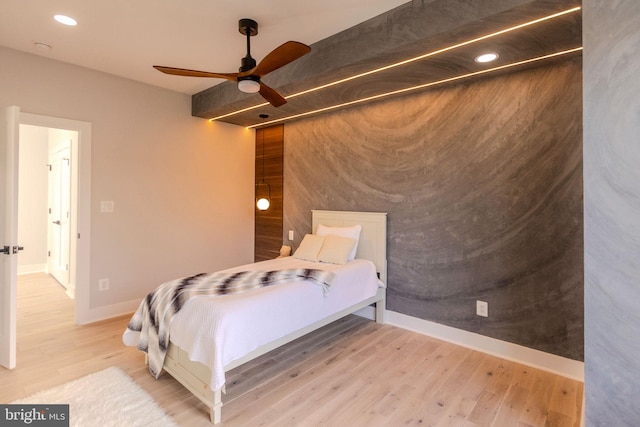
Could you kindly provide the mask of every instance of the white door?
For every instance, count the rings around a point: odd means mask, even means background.
[[[16,364],[16,320],[17,254],[18,247],[17,236],[18,181],[17,183],[18,169],[19,117],[20,113],[19,108],[14,106],[1,110],[0,129],[0,200],[4,205],[0,210],[0,274],[0,294],[1,298],[0,307],[0,365],[10,369],[14,368]]]
[[[50,167],[49,180],[49,223],[48,268],[49,272],[63,287],[67,288],[69,281],[70,232],[70,216],[71,212],[70,193],[71,176],[70,155],[70,147],[65,148],[49,155],[49,163]]]

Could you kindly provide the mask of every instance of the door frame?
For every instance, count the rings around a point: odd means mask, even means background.
[[[1,268],[0,283],[0,366],[12,369],[16,367],[17,315],[16,311],[17,293],[17,255],[13,248],[17,249],[18,219],[18,154],[19,122],[20,109],[16,105],[3,108],[0,124],[1,137],[4,143],[0,144],[0,167],[5,169],[0,180],[0,199],[4,205],[0,214],[0,223],[3,228],[0,232],[3,240],[0,244],[7,250],[0,257]]]
[[[72,141],[71,148],[71,211],[77,213],[70,223],[70,255],[69,286],[73,288],[76,300],[75,309],[75,316],[76,324],[84,324],[91,321],[90,312],[90,245],[91,195],[91,123],[87,122],[29,113],[20,112],[19,119],[19,124],[76,131],[78,135],[77,141]]]

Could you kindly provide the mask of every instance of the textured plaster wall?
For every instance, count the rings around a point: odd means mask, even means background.
[[[638,77],[640,44],[640,2],[632,0],[616,1],[589,0],[584,2],[584,101],[585,275],[585,367],[586,417],[588,426],[631,426],[640,423],[640,339],[640,209],[640,81]]]
[[[284,242],[289,229],[296,230],[295,246],[310,229],[310,209],[381,211],[388,212],[388,309],[578,360],[583,360],[583,215],[582,192],[582,66],[580,58],[528,70],[439,89],[290,123],[285,128]],[[477,298],[489,302],[489,318],[480,318],[474,312]]]

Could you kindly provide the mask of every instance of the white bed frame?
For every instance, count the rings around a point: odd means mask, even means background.
[[[387,281],[386,238],[386,213],[328,211],[312,210],[312,229],[314,233],[318,224],[330,226],[348,226],[360,224],[362,228],[356,258],[369,259],[374,263],[381,281],[386,285]],[[203,364],[189,360],[188,354],[180,348],[170,343],[163,368],[167,372],[210,408],[211,423],[217,424],[221,421],[222,397],[222,390],[212,391],[209,386],[211,375],[210,370]],[[232,362],[224,367],[226,372],[328,324],[370,305],[375,303],[375,322],[384,323],[384,318],[386,298],[386,288],[379,288],[376,295],[359,303],[270,343],[264,345],[243,357]]]

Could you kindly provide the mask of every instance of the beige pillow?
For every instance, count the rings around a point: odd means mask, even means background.
[[[324,238],[324,242],[318,256],[318,260],[324,262],[336,264],[345,264],[349,261],[352,250],[356,244],[356,240],[353,238],[330,235],[326,235]]]
[[[306,234],[297,250],[294,253],[293,257],[304,260],[313,261],[318,261],[318,255],[323,245],[325,237],[310,234]]]
[[[351,238],[355,239],[355,244],[352,249],[348,259],[350,261],[355,259],[360,234],[362,229],[361,225],[357,225],[344,227],[331,227],[319,224],[316,229],[316,234],[322,236],[332,235]]]

